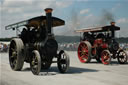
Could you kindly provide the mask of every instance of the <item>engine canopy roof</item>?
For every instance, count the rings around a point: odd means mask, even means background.
[[[110,26],[112,25],[108,26],[98,27],[84,28],[79,30],[74,30],[77,32],[104,32],[113,30],[116,31],[120,30],[120,27],[116,26]]]
[[[37,17],[36,17],[26,20],[13,24],[6,26],[5,29],[7,30],[20,27],[23,26],[33,27],[37,27],[41,25],[47,26],[46,25],[46,16],[39,16]],[[65,21],[56,17],[52,17],[52,27],[60,26],[65,25]]]

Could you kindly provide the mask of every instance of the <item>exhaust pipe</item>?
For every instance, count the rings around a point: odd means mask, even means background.
[[[115,22],[110,22],[111,26],[115,26]]]
[[[111,28],[112,34],[112,38],[115,38],[115,30],[114,32],[115,26],[115,22],[111,22],[110,25],[111,23]]]
[[[47,8],[45,9],[46,15],[46,27],[48,31],[48,35],[51,35],[52,22],[52,13],[53,9],[51,8]]]

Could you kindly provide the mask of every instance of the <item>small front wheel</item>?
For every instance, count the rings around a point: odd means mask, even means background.
[[[125,64],[127,61],[127,57],[128,59],[127,54],[124,50],[120,50],[118,53],[117,58],[119,63],[121,64]]]
[[[111,56],[109,50],[103,50],[101,54],[101,60],[104,65],[106,65],[110,64],[111,60]]]
[[[39,52],[36,50],[35,49],[32,53],[32,55],[30,63],[31,70],[34,75],[38,75],[41,69],[41,58]]]
[[[68,72],[67,71],[69,68],[70,60],[68,55],[62,50],[61,50],[58,57],[57,62],[59,71],[62,73]]]

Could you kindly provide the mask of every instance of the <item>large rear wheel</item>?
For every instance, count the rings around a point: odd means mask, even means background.
[[[23,54],[24,45],[21,39],[17,38],[15,38],[11,40],[9,51],[9,62],[12,69],[13,70],[17,71],[22,69],[24,63],[24,59]]]
[[[41,69],[41,58],[39,52],[36,50],[35,49],[32,53],[31,61],[30,64],[31,70],[34,75],[38,75]]]
[[[82,42],[81,42],[78,48],[78,57],[80,61],[80,62],[85,63],[89,63],[91,59],[91,45],[88,41],[84,41]]]
[[[127,54],[124,50],[120,50],[117,56],[117,59],[120,64],[125,64],[127,62],[128,56],[127,58]]]

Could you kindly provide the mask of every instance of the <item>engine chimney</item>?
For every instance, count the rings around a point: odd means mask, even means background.
[[[114,32],[115,26],[115,22],[111,22],[110,25],[111,23],[111,30],[113,39],[115,36],[115,30]]]
[[[45,9],[46,15],[46,26],[48,30],[48,34],[51,34],[52,22],[52,13],[53,9],[51,8],[47,8]]]
[[[111,26],[115,26],[115,22],[111,22],[111,24],[110,22]]]

